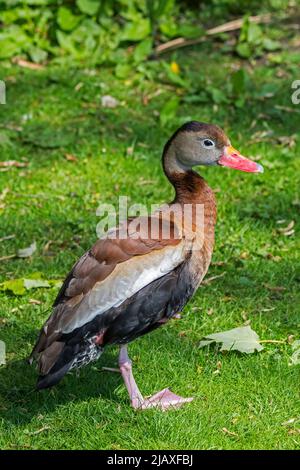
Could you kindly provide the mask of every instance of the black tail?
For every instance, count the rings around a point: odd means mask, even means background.
[[[36,387],[38,390],[51,387],[57,384],[70,369],[82,367],[92,361],[96,361],[104,350],[93,342],[83,342],[85,343],[65,344],[60,354],[52,368],[44,375],[39,375]]]
[[[53,370],[58,368],[55,365],[48,374],[39,376],[37,382],[36,389],[39,390],[52,387],[58,383],[70,369],[73,361],[71,361],[58,369],[59,370]]]

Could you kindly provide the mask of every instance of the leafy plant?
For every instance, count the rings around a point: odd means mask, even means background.
[[[266,36],[261,26],[249,21],[249,16],[246,16],[241,31],[238,43],[236,48],[236,52],[243,58],[247,59],[251,57],[260,56],[264,51],[272,51],[276,50],[280,48],[280,43]]]

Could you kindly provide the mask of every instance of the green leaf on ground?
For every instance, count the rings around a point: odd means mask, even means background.
[[[15,279],[11,280],[5,281],[4,282],[0,284],[0,290],[4,291],[8,291],[12,292],[15,295],[24,295],[26,291],[24,286],[24,282],[23,279]]]
[[[61,280],[55,279],[51,280],[47,280],[38,278],[38,273],[33,273],[30,278],[22,278],[9,280],[4,282],[0,283],[0,291],[9,291],[15,295],[25,295],[27,289],[28,290],[38,288],[49,288],[53,287],[56,288],[60,288],[62,284]]]
[[[253,353],[257,350],[258,351],[262,351],[263,347],[259,342],[259,337],[256,332],[252,330],[250,326],[244,326],[236,328],[226,331],[212,334],[205,336],[205,339],[199,343],[199,347],[201,348],[205,346],[214,342],[221,343],[221,351],[226,351],[235,350],[249,354],[249,353]]]

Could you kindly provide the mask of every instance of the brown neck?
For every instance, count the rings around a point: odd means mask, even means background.
[[[167,177],[173,186],[176,194],[173,202],[177,202],[182,204],[187,203],[206,203],[210,202],[215,206],[215,201],[214,194],[204,179],[196,172],[191,169],[185,167],[178,161],[174,147],[172,144],[166,147],[163,156],[163,168]]]

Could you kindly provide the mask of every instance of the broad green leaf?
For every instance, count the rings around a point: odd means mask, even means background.
[[[127,78],[130,74],[132,70],[132,67],[128,64],[123,64],[121,63],[117,65],[115,69],[115,73],[117,77],[118,78],[123,79]]]
[[[96,14],[99,8],[100,4],[99,0],[77,0],[76,3],[78,7],[81,12],[92,16]]]
[[[218,88],[212,87],[211,87],[207,90],[210,92],[213,102],[217,104],[227,103],[228,101],[228,100],[224,92]]]
[[[247,35],[247,39],[249,43],[253,44],[257,44],[261,41],[263,34],[260,26],[254,23],[250,23],[248,24]]]
[[[6,362],[6,351],[5,344],[4,342],[0,340],[0,365],[4,365]]]
[[[185,24],[186,25],[181,25],[178,29],[178,35],[186,38],[189,39],[197,38],[203,35],[205,32],[203,29],[198,26],[191,25]]]
[[[258,351],[262,351],[263,347],[259,342],[259,338],[255,331],[252,330],[250,326],[242,326],[234,329],[223,332],[216,333],[205,336],[205,340],[200,342],[199,345],[200,348],[214,342],[221,343],[221,351],[226,351],[235,350],[249,354],[249,353],[253,353],[257,350]]]
[[[20,258],[24,258],[32,256],[32,254],[36,251],[37,247],[36,242],[33,242],[30,246],[22,249],[19,249],[17,252],[17,256]]]
[[[252,53],[251,49],[249,45],[250,44],[245,43],[241,43],[237,45],[236,50],[236,51],[240,57],[244,58],[248,58],[251,57]]]
[[[166,21],[161,21],[159,25],[159,28],[162,33],[169,38],[173,38],[174,37],[179,36],[178,30],[178,26],[175,22],[171,21],[168,19],[164,20]]]
[[[80,16],[77,16],[73,14],[71,10],[63,6],[58,9],[57,17],[57,21],[59,25],[62,30],[69,31],[75,28],[79,22],[81,18]]]
[[[281,44],[277,41],[267,38],[266,37],[263,41],[263,46],[265,50],[269,51],[273,51],[277,50],[281,48]]]
[[[46,60],[48,55],[49,54],[45,51],[37,47],[31,47],[28,52],[32,60],[36,63],[40,63]]]
[[[148,57],[152,50],[152,40],[151,38],[147,38],[139,43],[135,48],[133,56],[134,58],[135,63],[139,63],[143,61]]]
[[[20,46],[13,41],[13,40],[9,38],[3,39],[0,36],[0,59],[4,59],[9,58],[15,55],[20,52]]]
[[[150,23],[149,19],[146,19],[142,17],[141,17],[135,22],[127,23],[123,31],[122,36],[122,40],[125,41],[140,41],[146,38],[150,34],[151,30]]]

